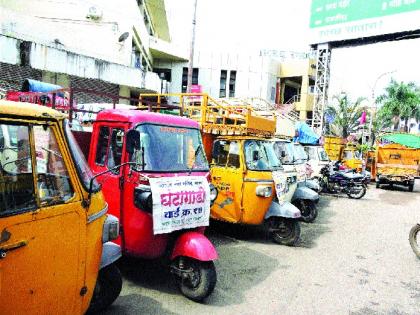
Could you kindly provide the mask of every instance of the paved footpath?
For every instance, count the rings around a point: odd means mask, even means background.
[[[228,225],[229,234],[225,233],[227,226],[218,224],[211,228],[208,235],[217,247],[220,257],[216,264],[218,275],[218,283],[212,296],[203,304],[191,302],[179,293],[168,272],[157,262],[151,263],[134,260],[124,260],[121,265],[124,277],[124,286],[119,299],[103,314],[306,314],[349,314],[353,315],[372,314],[420,314],[420,262],[413,253],[408,241],[408,234],[411,226],[420,221],[420,181],[416,180],[415,192],[410,193],[403,189],[377,189],[373,186],[369,187],[367,195],[361,200],[323,196],[319,204],[320,214],[314,224],[302,224],[302,242],[296,248],[277,245],[265,237],[264,232],[249,228],[241,229]]]

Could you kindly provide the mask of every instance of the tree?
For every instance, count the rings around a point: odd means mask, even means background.
[[[397,82],[396,80],[392,79],[389,84],[385,89],[385,93],[379,96],[376,100],[378,104],[382,105],[378,112],[377,116],[389,125],[393,124],[395,129],[397,129],[401,120],[405,121],[404,131],[408,131],[408,119],[415,118],[418,122],[420,119],[420,89],[412,82],[406,83],[402,82]]]
[[[341,137],[346,138],[352,133],[356,131],[360,124],[359,120],[365,108],[360,104],[366,99],[361,97],[357,99],[354,103],[351,101],[346,93],[342,93],[339,95],[333,97],[333,105],[328,106],[325,112],[327,121],[330,120],[330,131],[335,135]]]

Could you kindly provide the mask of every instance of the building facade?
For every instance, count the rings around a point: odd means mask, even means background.
[[[199,85],[202,91],[215,98],[226,98],[233,97],[237,98],[250,97],[262,98],[274,103],[276,95],[276,86],[278,70],[278,63],[271,58],[259,56],[252,56],[242,53],[232,53],[202,50],[195,53],[193,65],[194,65],[192,81],[192,85]],[[188,62],[167,61],[160,60],[155,63],[155,72],[170,73],[170,92],[175,93],[187,92],[187,84]]]
[[[280,64],[278,74],[280,85],[280,97],[279,104],[292,104],[294,108],[299,114],[299,119],[311,123],[314,100],[314,90],[316,70],[316,60],[307,58],[301,59],[289,60]]]
[[[135,97],[142,91],[159,91],[168,84],[157,74],[153,72],[154,62],[160,59],[167,61],[186,60],[182,52],[177,52],[171,47],[169,29],[165,9],[164,0],[120,0],[117,4],[112,1],[92,0],[88,1],[78,0],[69,1],[41,0],[36,1],[14,0],[0,0],[0,98],[9,89],[19,89],[23,80],[29,78],[73,88],[93,89],[99,92],[128,97]],[[85,97],[84,102],[95,102],[100,100]]]

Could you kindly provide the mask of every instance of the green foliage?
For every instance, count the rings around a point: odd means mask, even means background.
[[[407,132],[407,123],[409,119],[414,118],[418,121],[420,120],[420,89],[412,82],[406,83],[402,82],[398,82],[392,79],[389,84],[385,89],[385,93],[377,98],[376,102],[381,105],[374,121],[378,126],[378,131],[384,128],[394,125],[394,128],[398,127],[400,119],[406,121],[405,127]]]
[[[362,145],[357,145],[357,150],[363,153],[368,152],[366,151],[374,150],[374,147],[368,144],[360,144]]]
[[[356,131],[360,124],[359,120],[365,108],[360,105],[366,98],[358,98],[354,103],[350,100],[346,93],[342,93],[339,95],[333,97],[333,105],[328,106],[326,109],[326,114],[332,117],[334,117],[334,121],[330,125],[330,132],[339,137],[345,138],[352,133]]]

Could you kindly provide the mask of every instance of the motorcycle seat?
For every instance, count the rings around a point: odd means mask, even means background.
[[[345,172],[343,173],[342,173],[345,178],[350,179],[357,180],[355,179],[360,179],[364,177],[362,174],[358,173],[349,172]]]

